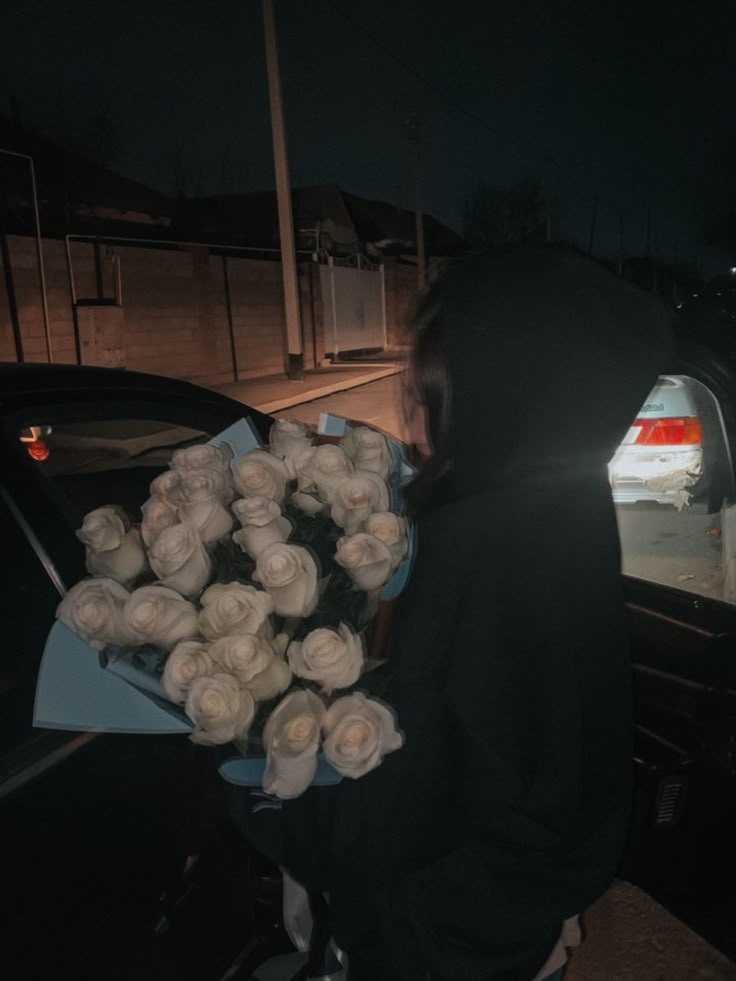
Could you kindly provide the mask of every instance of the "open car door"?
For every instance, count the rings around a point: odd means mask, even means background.
[[[703,459],[701,472],[673,475],[671,484],[682,492],[670,505],[648,501],[617,503],[626,599],[630,616],[634,667],[636,799],[629,845],[622,872],[732,958],[736,957],[736,849],[732,846],[736,818],[736,516],[733,461],[736,430],[736,379],[729,359],[695,345],[685,347],[670,373],[690,388],[702,435]],[[662,444],[660,463],[670,448]]]

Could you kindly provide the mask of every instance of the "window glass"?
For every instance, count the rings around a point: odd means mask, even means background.
[[[49,626],[52,622],[60,597],[52,581],[16,519],[0,495],[0,539],[6,556],[12,556],[12,563],[8,564],[2,579],[2,609],[7,613],[3,618],[3,641],[0,647],[0,757],[28,734],[31,725],[36,676]]]
[[[19,431],[18,438],[40,473],[48,479],[65,513],[77,522],[86,513],[94,508],[110,504],[119,504],[135,516],[148,497],[150,482],[168,466],[173,450],[206,441],[213,434],[159,420],[119,419],[56,422],[40,418]]]
[[[628,575],[722,600],[736,601],[736,595],[726,574],[729,548],[736,550],[736,534],[733,543],[721,514],[723,503],[733,497],[732,467],[721,413],[716,398],[702,383],[683,375],[662,375],[639,412],[608,468],[621,537],[623,570]]]

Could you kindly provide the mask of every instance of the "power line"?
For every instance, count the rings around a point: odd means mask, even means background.
[[[326,4],[347,21],[358,31],[363,34],[380,50],[436,96],[441,99],[457,112],[488,131],[491,135],[498,137],[501,131],[475,112],[469,109],[453,96],[439,86],[428,77],[417,70],[404,59],[388,48],[373,32],[366,28],[348,12],[333,0],[325,0]],[[548,162],[553,155],[544,153],[531,145],[504,134],[503,138],[507,143]]]
[[[324,0],[325,4],[371,42],[374,46],[433,94],[458,113],[485,130],[497,139],[542,161],[548,171],[555,170],[560,173],[560,154],[542,151],[530,144],[512,137],[467,106],[390,48],[371,30],[367,28],[339,3],[334,0]],[[565,168],[568,179],[573,179],[570,164],[589,172],[591,165],[588,161],[565,154],[563,158],[569,165]],[[622,207],[620,201],[608,200],[596,193],[598,205],[612,210],[617,214],[629,212],[631,207]]]

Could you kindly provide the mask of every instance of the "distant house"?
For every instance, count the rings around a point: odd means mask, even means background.
[[[384,202],[370,200],[345,192],[336,185],[319,185],[293,189],[292,204],[298,249],[308,252],[325,252],[332,255],[345,256],[361,253],[376,258],[383,256],[417,256],[415,213]],[[260,246],[265,249],[277,249],[279,242],[277,201],[274,191],[259,192],[208,197],[187,201],[180,216],[189,231],[197,230],[212,240]],[[425,250],[428,257],[459,255],[468,248],[459,235],[430,215],[424,215]]]
[[[39,206],[44,234],[56,236],[68,233],[149,234],[170,228],[176,204],[171,198],[92,162],[80,154],[27,130],[0,114],[0,148],[33,157]],[[32,197],[28,165],[24,160],[0,153],[0,199],[8,231],[27,235],[33,228]]]
[[[38,260],[35,237],[34,204],[27,161],[0,153],[0,359],[111,364],[212,383],[282,372],[286,361],[285,320],[276,195],[271,191],[187,200],[165,195],[96,164],[77,153],[21,128],[0,115],[0,148],[33,158],[42,235],[43,270]],[[418,287],[415,213],[346,193],[334,184],[296,189],[293,195],[302,315],[303,351],[307,369],[356,351],[381,350],[401,345],[407,312]],[[430,262],[465,250],[463,239],[429,215],[424,217],[425,253]]]

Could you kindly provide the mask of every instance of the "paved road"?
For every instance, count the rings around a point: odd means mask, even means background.
[[[722,598],[723,582],[721,567],[721,546],[719,514],[706,515],[685,510],[678,512],[672,507],[654,504],[623,505],[617,509],[622,547],[623,569],[629,575],[652,580],[683,590],[718,599]]]
[[[296,418],[308,423],[317,425],[321,412],[329,412],[348,418],[359,420],[398,437],[402,436],[401,410],[401,393],[403,373],[350,390],[332,395],[277,413],[279,417]]]
[[[624,569],[627,574],[640,578],[649,579],[701,595],[721,598],[722,586],[720,538],[707,532],[719,526],[719,516],[697,514],[687,510],[678,513],[673,507],[652,504],[622,505],[618,510]],[[345,392],[330,396],[287,410],[279,415],[317,424],[320,414],[327,411],[367,423],[401,437],[401,389],[403,376],[395,376]]]

